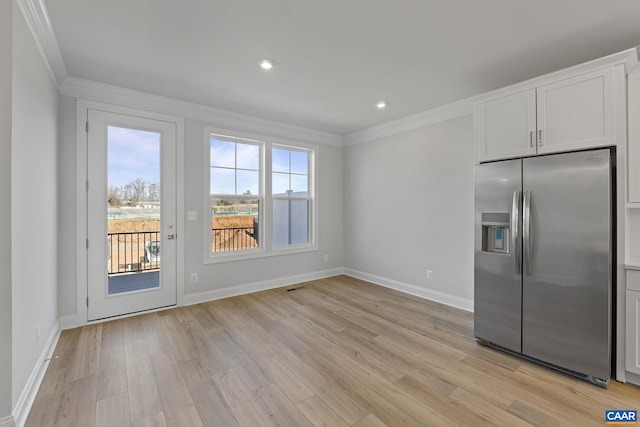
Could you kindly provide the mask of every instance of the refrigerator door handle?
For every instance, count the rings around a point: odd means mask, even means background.
[[[525,275],[531,275],[531,260],[532,242],[530,226],[531,224],[530,214],[531,202],[531,195],[530,191],[524,191],[523,204],[523,229],[522,233],[523,237],[524,265],[523,271]]]
[[[520,214],[519,210],[521,193],[520,191],[513,191],[513,197],[511,215],[511,246],[514,251],[515,274],[521,274],[520,268],[521,264],[521,253],[520,246],[518,243],[520,236],[519,223]]]

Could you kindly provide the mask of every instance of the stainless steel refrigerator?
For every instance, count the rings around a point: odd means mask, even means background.
[[[600,386],[607,387],[611,372],[613,225],[613,157],[609,149],[507,160],[478,165],[475,169],[475,257],[474,332],[480,342],[523,356],[583,378]]]

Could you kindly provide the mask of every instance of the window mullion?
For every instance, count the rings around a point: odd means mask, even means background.
[[[291,162],[291,151],[289,151],[288,154],[288,161],[289,159],[288,166],[288,191],[289,189],[288,194],[292,194],[292,188],[291,169],[292,171]],[[290,223],[290,219],[289,217],[289,221]]]
[[[261,178],[261,189],[263,196],[262,215],[260,224],[259,224],[261,236],[261,245],[265,251],[270,252],[272,248],[273,231],[272,227],[273,223],[272,214],[273,205],[272,192],[273,192],[272,147],[271,143],[266,142],[261,149],[263,154],[262,158],[260,180]]]

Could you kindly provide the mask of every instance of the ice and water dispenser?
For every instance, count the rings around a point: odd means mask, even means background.
[[[482,251],[505,254],[509,254],[510,230],[509,220],[510,214],[508,213],[482,213]]]

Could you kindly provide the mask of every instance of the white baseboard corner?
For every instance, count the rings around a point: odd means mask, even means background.
[[[6,416],[8,417],[0,418],[0,427],[14,427],[16,426],[13,416]]]
[[[463,298],[441,292],[423,288],[410,284],[379,276],[348,268],[344,268],[344,274],[356,278],[405,293],[429,300],[447,305],[464,310],[469,312],[473,312],[473,300]]]
[[[61,332],[60,321],[57,321],[54,326],[29,378],[13,411],[12,424],[7,424],[13,426],[20,427],[24,426],[45,374],[50,360],[55,350]],[[0,427],[6,426],[0,420]]]
[[[262,291],[300,283],[308,281],[326,278],[344,274],[344,268],[331,269],[291,276],[234,286],[186,295],[184,297],[184,306],[221,299]]]
[[[63,316],[59,318],[60,324],[60,328],[62,331],[66,330],[73,329],[79,326],[78,322],[77,321],[77,315],[73,315]]]

